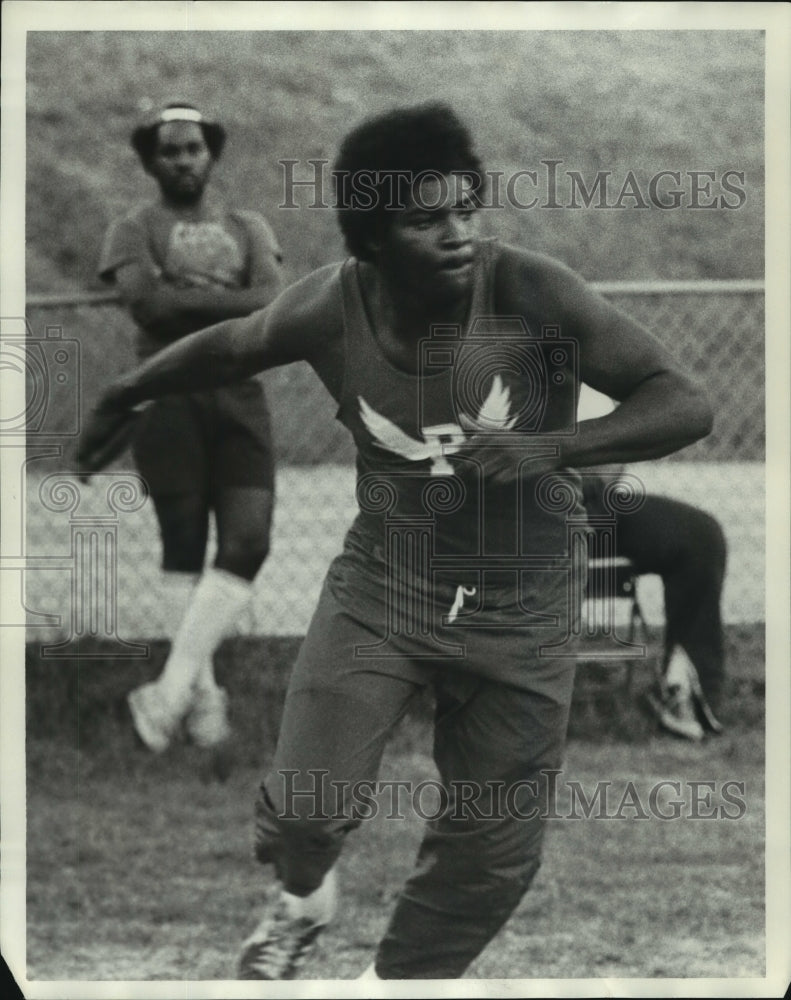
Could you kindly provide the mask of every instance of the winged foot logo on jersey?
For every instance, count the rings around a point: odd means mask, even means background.
[[[359,400],[361,418],[373,441],[381,448],[413,462],[431,461],[431,476],[453,475],[454,471],[446,456],[459,452],[466,439],[466,434],[459,425],[452,423],[433,425],[421,428],[422,439],[413,438],[386,417],[378,413],[360,395]],[[499,374],[494,376],[488,395],[481,405],[475,422],[484,430],[511,430],[517,418],[511,415],[511,401],[510,390],[504,386]]]

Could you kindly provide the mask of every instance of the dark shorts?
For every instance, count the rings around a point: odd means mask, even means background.
[[[256,488],[274,490],[274,463],[269,414],[262,386],[256,380],[248,380],[234,385],[206,392],[166,397],[151,404],[138,419],[133,442],[133,452],[136,464],[153,497],[193,494],[205,497],[209,501],[225,488]]]

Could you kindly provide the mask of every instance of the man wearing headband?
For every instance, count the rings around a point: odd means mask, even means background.
[[[187,599],[187,609],[160,677],[132,691],[127,699],[138,736],[154,752],[164,752],[184,722],[191,741],[206,748],[223,745],[230,734],[225,691],[214,682],[212,654],[237,621],[249,600],[252,582],[268,553],[274,477],[269,418],[262,386],[252,378],[221,388],[162,398],[143,411],[134,428],[132,453],[154,501],[163,545],[163,567]],[[139,205],[110,227],[102,252],[99,272],[102,279],[116,286],[137,325],[137,355],[143,360],[190,333],[221,320],[245,316],[273,300],[281,288],[281,252],[270,226],[257,212],[230,209],[206,190],[210,174],[226,143],[224,128],[206,120],[196,108],[180,103],[167,106],[153,122],[135,128],[130,141],[146,172],[158,183],[159,197]],[[216,518],[217,554],[213,567],[204,570],[210,513]]]

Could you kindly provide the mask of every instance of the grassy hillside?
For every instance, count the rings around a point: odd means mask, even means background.
[[[393,105],[435,99],[448,101],[468,119],[489,170],[536,169],[543,177],[542,158],[562,160],[559,171],[578,170],[590,184],[598,170],[611,170],[615,200],[628,170],[634,170],[642,189],[658,170],[744,170],[747,201],[739,211],[638,209],[630,199],[623,210],[496,211],[486,221],[504,234],[557,255],[590,278],[762,276],[762,38],[760,33],[704,32],[581,33],[422,32],[178,33],[31,33],[28,43],[28,243],[30,288],[44,291],[57,280],[82,285],[92,282],[99,242],[109,219],[151,189],[128,146],[128,133],[144,107],[182,98],[214,112],[228,127],[231,139],[217,181],[241,203],[270,214],[295,276],[342,254],[331,211],[278,212],[282,187],[280,158],[333,157],[340,137],[354,121]]]
[[[569,171],[578,171],[590,189],[598,171],[609,171],[609,203],[614,203],[631,170],[644,198],[650,178],[662,170],[680,171],[686,207],[691,199],[690,170],[715,172],[712,194],[723,194],[719,179],[726,170],[743,171],[746,200],[738,210],[636,208],[636,198],[624,198],[622,209],[503,209],[482,213],[485,230],[557,256],[590,279],[762,277],[763,273],[763,38],[760,32],[451,32],[177,32],[98,32],[32,33],[28,35],[27,238],[28,293],[96,287],[95,269],[102,237],[110,220],[155,190],[129,148],[128,135],[145,110],[178,98],[193,102],[224,121],[230,134],[226,153],[215,173],[215,183],[239,205],[263,210],[278,233],[292,279],[344,255],[332,210],[308,210],[309,198],[303,191],[300,211],[277,210],[283,199],[282,159],[299,159],[305,177],[308,158],[333,159],[340,137],[358,120],[394,105],[439,99],[452,104],[470,124],[486,167],[509,176],[519,170],[535,170],[539,185],[518,187],[517,198],[547,197],[545,159],[559,160],[557,202],[571,204]],[[310,371],[294,366],[268,376],[276,404],[301,399],[309,404],[289,420],[312,425],[285,429],[280,455],[292,461],[343,460],[351,455],[343,432],[331,429],[334,407]],[[33,313],[34,326],[62,323],[65,334],[81,338],[86,406],[108,374],[131,363],[131,325],[117,309]]]

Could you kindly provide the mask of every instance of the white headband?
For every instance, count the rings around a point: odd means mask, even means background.
[[[162,111],[159,117],[160,122],[164,123],[174,121],[186,121],[198,123],[202,123],[203,119],[201,113],[195,109],[184,107],[172,107]]]

